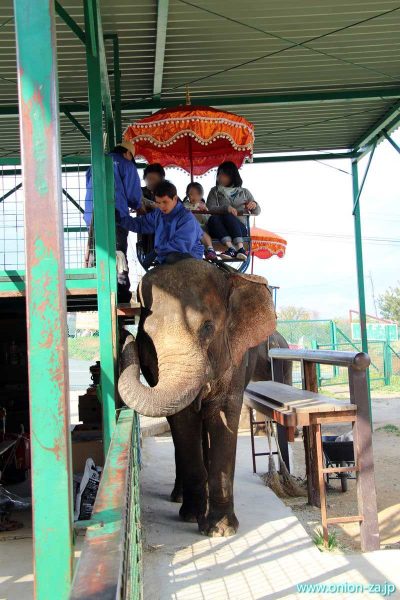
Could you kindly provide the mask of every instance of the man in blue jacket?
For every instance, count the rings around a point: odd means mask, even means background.
[[[171,264],[186,258],[202,259],[204,248],[200,241],[203,235],[201,227],[191,212],[187,211],[183,205],[178,199],[176,187],[171,182],[164,180],[154,190],[157,208],[146,215],[134,218],[127,216],[120,218],[120,225],[133,232],[145,234],[155,234],[154,244],[156,260],[159,264]]]
[[[142,194],[140,180],[134,160],[135,147],[131,142],[123,141],[118,144],[109,155],[113,158],[114,170],[115,200],[116,208],[116,238],[118,285],[118,303],[128,303],[131,297],[128,266],[127,262],[128,230],[120,225],[120,220],[129,216],[129,209],[138,210],[141,206]],[[89,168],[86,175],[86,194],[84,220],[89,229],[91,228],[93,213],[92,169]]]

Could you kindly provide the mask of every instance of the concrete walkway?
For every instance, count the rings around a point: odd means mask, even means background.
[[[380,595],[366,590],[368,584],[394,583],[398,591],[393,592],[390,598],[400,598],[400,550],[387,550],[361,555],[343,555],[323,553],[317,549],[295,516],[261,481],[259,477],[252,474],[249,435],[239,436],[235,486],[236,513],[240,522],[239,534],[230,538],[206,538],[199,535],[196,525],[182,522],[178,519],[179,506],[168,501],[174,478],[173,447],[170,436],[144,439],[142,482],[142,517],[144,537],[144,600],[238,600],[298,598],[330,598],[333,594],[339,598],[376,598]],[[340,584],[349,586],[322,593],[300,593],[296,584]],[[364,593],[353,593],[350,583],[366,587]]]

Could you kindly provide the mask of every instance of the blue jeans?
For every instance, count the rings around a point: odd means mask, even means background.
[[[222,243],[231,242],[235,244],[243,244],[243,236],[247,236],[248,234],[246,226],[235,216],[229,213],[221,215],[212,215],[208,221],[207,226],[208,231],[212,238],[218,238]]]

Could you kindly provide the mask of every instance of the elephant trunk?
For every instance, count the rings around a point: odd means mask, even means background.
[[[167,417],[179,412],[192,403],[200,391],[204,382],[200,376],[204,369],[199,368],[200,357],[194,362],[190,359],[190,364],[196,365],[196,370],[188,369],[187,363],[178,362],[179,357],[175,357],[175,363],[169,360],[168,365],[159,359],[159,376],[157,385],[153,387],[147,387],[140,382],[140,367],[136,342],[130,334],[124,344],[121,359],[121,374],[119,378],[118,388],[121,398],[126,405],[134,409],[141,415],[152,417]]]

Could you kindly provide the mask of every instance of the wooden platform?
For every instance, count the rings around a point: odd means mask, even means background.
[[[245,392],[245,401],[246,405],[262,413],[266,414],[275,421],[287,427],[306,426],[310,424],[310,414],[331,412],[338,413],[351,413],[357,410],[356,405],[334,399],[311,391],[298,389],[291,386],[271,381],[250,383]]]
[[[306,463],[308,498],[309,504],[320,507],[324,542],[328,545],[328,526],[343,522],[358,522],[360,526],[362,551],[375,550],[379,548],[379,535],[373,469],[371,432],[363,427],[363,410],[366,398],[366,379],[365,370],[359,372],[364,379],[363,386],[352,386],[351,397],[354,403],[342,402],[307,389],[308,375],[304,379],[304,389],[298,389],[285,384],[273,381],[264,381],[250,384],[245,392],[244,403],[249,409],[250,428],[252,447],[253,471],[256,472],[256,457],[266,453],[255,453],[254,426],[260,419],[253,419],[253,409],[262,414],[264,418],[274,421],[286,429],[287,437],[283,440],[284,446],[294,439],[294,430],[296,426],[303,426],[303,433]],[[335,473],[342,474],[343,478],[349,472],[356,473],[357,483],[358,515],[329,518],[327,512],[327,502],[325,484],[325,475]],[[334,423],[347,422],[351,424],[354,437],[354,466],[342,463],[326,467],[323,448],[321,426]],[[306,375],[311,366],[313,372],[310,381],[315,381],[315,363],[308,362],[308,367],[303,371]],[[350,381],[354,375],[350,371]],[[278,442],[282,448],[282,438]]]

